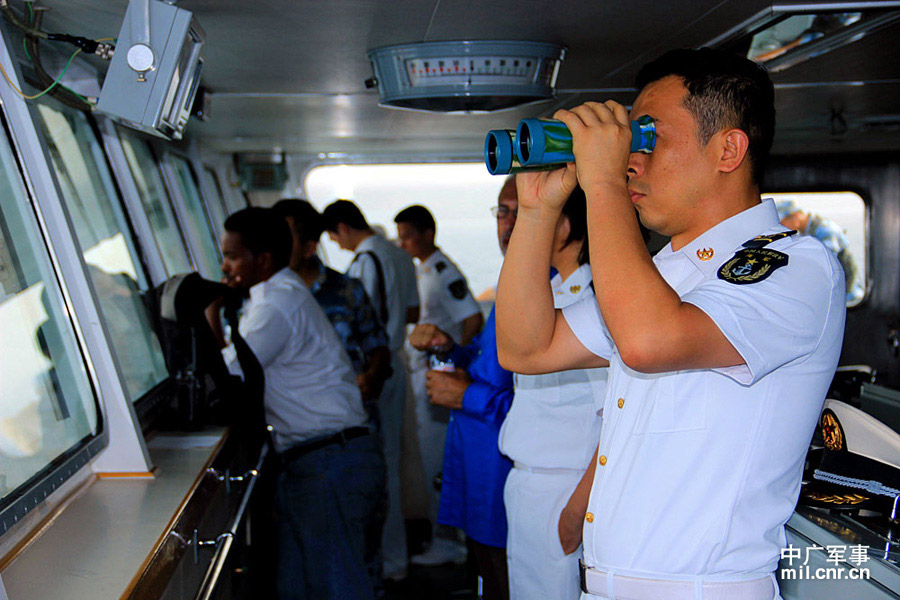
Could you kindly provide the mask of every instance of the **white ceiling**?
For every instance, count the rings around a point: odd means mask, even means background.
[[[180,0],[176,5],[193,12],[206,32],[204,84],[214,91],[208,123],[190,122],[188,132],[207,147],[224,152],[269,150],[276,147],[297,155],[336,152],[354,155],[392,155],[478,157],[487,129],[513,126],[521,117],[551,114],[557,107],[611,97],[627,103],[632,94],[602,90],[628,88],[639,65],[669,48],[701,46],[769,7],[768,0],[605,0],[506,1],[492,0]],[[448,39],[521,39],[562,43],[569,49],[559,75],[557,101],[488,115],[446,115],[379,108],[377,91],[365,89],[364,80],[372,75],[366,51],[387,44]],[[895,26],[858,43],[776,74],[780,120],[778,145],[793,152],[809,143],[832,143],[829,126],[833,108],[841,109],[851,125],[870,115],[900,115],[900,52],[896,51],[899,29]],[[117,36],[128,0],[39,0],[37,4],[51,8],[44,20],[44,29],[97,38]],[[852,135],[844,138],[844,148],[876,148],[892,144],[896,134],[850,127]],[[882,82],[864,87],[845,85],[860,80]]]

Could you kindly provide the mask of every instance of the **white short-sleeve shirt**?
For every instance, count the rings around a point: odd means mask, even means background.
[[[611,360],[598,462],[584,529],[585,562],[590,566],[625,575],[680,579],[735,580],[767,575],[775,569],[785,538],[783,526],[792,513],[798,495],[805,455],[841,351],[845,313],[843,272],[834,255],[815,239],[798,235],[783,237],[763,246],[779,254],[743,254],[743,244],[758,236],[785,232],[769,199],[713,227],[676,253],[668,245],[653,258],[660,273],[681,298],[709,315],[747,363],[734,368],[646,374],[633,371],[622,362],[603,323],[596,302],[582,302],[562,312],[584,347]],[[765,269],[760,261],[765,257],[784,266]]]
[[[416,266],[420,307],[419,323],[427,323],[436,325],[458,342],[461,336],[463,320],[479,312],[480,308],[469,289],[466,279],[458,268],[440,249],[436,249],[430,256]]]
[[[351,364],[333,327],[303,281],[290,268],[284,268],[265,281],[250,287],[250,299],[244,305],[238,329],[264,369],[265,381],[264,403],[267,423],[275,429],[274,440],[277,451],[282,451],[293,445],[367,423],[367,419]],[[241,371],[234,347],[230,345],[221,351],[231,373],[240,375]]]
[[[588,465],[599,440],[601,419],[597,412],[604,397],[608,368],[572,370],[538,375],[514,374],[515,394],[512,406],[501,428],[499,439],[500,452],[517,463],[532,468],[567,469],[583,471]],[[557,274],[551,281],[555,308],[561,309],[581,300],[595,302],[590,265],[581,266],[564,280]]]
[[[380,262],[384,280],[384,295],[387,305],[387,321],[384,325],[389,338],[389,346],[392,351],[402,349],[406,334],[406,309],[418,306],[419,302],[414,265],[410,256],[404,251],[379,235],[374,234],[361,241],[356,249],[356,254],[346,274],[361,281],[377,314],[381,314],[382,303],[376,268],[372,259],[366,252],[373,252]]]

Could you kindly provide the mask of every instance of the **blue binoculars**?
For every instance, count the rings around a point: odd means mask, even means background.
[[[508,130],[492,130],[487,133],[484,148],[485,163],[490,174],[506,174],[532,170],[549,170],[574,161],[571,133],[566,125],[559,120],[530,118],[521,120],[516,131]],[[656,135],[655,126],[651,117],[645,115],[631,122],[632,138],[630,152],[651,153],[655,147]]]

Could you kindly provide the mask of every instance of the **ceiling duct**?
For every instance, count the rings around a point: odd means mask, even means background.
[[[366,82],[367,87],[378,87],[382,106],[436,112],[489,112],[554,99],[557,74],[566,50],[561,45],[538,42],[512,41],[446,41],[415,43],[381,47],[367,52],[376,76]]]

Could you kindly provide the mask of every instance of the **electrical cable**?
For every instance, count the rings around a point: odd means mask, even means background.
[[[57,86],[62,78],[68,70],[75,56],[76,56],[83,51],[81,49],[77,49],[69,58],[64,68],[57,78],[53,81],[51,85],[35,95],[27,95],[24,93],[15,85],[6,72],[1,63],[0,64],[0,72],[11,88],[23,98],[29,100],[37,99],[51,91],[55,87]],[[86,103],[88,101],[79,95]],[[70,90],[68,91],[75,93]]]
[[[8,0],[0,0],[0,10],[12,24],[23,31],[28,35],[42,39],[46,39],[48,34],[19,20],[15,13],[10,6]],[[25,3],[29,5],[29,9],[32,9],[30,1]],[[31,10],[32,14],[33,16],[33,10]]]
[[[37,83],[34,87],[39,88],[50,87],[49,94],[64,104],[80,111],[89,111],[94,108],[94,104],[88,102],[81,96],[72,92],[63,85],[53,86],[53,78],[47,73],[42,64],[41,53],[40,38],[34,36],[26,35],[28,49],[32,59],[32,64]],[[36,29],[40,29],[43,15],[43,11],[35,11],[32,25]]]
[[[108,41],[117,42],[114,38],[91,39],[67,34],[49,34],[40,30],[41,13],[35,13],[32,0],[25,0],[28,12],[24,23],[20,20],[9,5],[9,0],[0,0],[0,10],[8,21],[24,33],[23,44],[25,56],[33,63],[38,81],[48,87],[34,95],[27,95],[15,85],[1,65],[0,72],[15,92],[25,99],[32,100],[49,93],[65,104],[81,110],[89,110],[94,107],[95,103],[61,83],[62,78],[71,66],[75,56],[84,51],[109,60],[116,47]],[[79,48],[69,58],[60,74],[53,80],[44,70],[40,62],[38,42],[41,39],[71,43]]]

